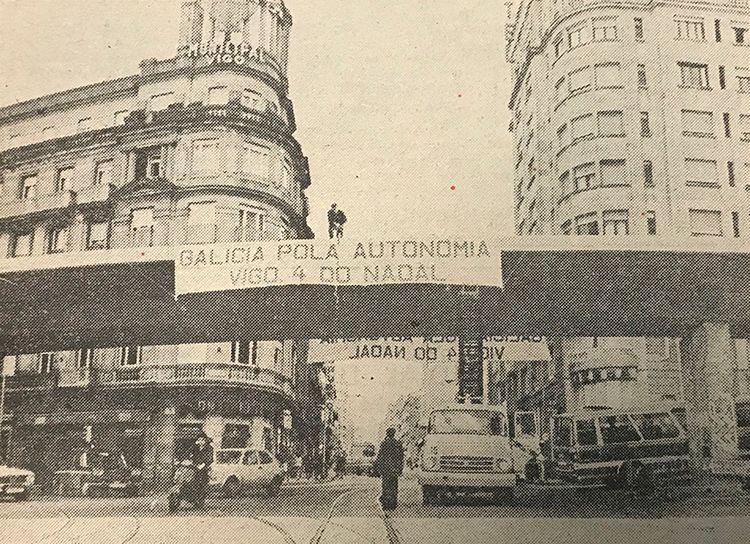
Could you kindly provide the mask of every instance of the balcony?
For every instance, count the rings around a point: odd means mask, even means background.
[[[67,208],[73,204],[75,195],[72,191],[62,191],[60,192],[38,196],[34,198],[22,199],[0,204],[0,219],[5,219],[35,213],[52,211]]]
[[[54,388],[58,379],[55,374],[18,374],[6,377],[6,387],[8,393],[21,392],[26,392],[36,390],[46,390]]]
[[[77,196],[76,200],[79,205],[88,205],[107,202],[115,189],[115,186],[111,184],[96,184],[80,188],[77,192]]]
[[[107,371],[100,371],[97,376],[97,383],[104,386],[143,386],[153,384],[193,385],[206,383],[233,384],[258,387],[275,390],[292,398],[293,394],[291,383],[287,377],[272,370],[252,366],[224,363],[207,364],[203,363],[178,363],[176,364],[155,364],[131,366],[123,366]]]

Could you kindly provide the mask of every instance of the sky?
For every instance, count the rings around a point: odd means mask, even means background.
[[[317,237],[326,237],[326,211],[334,200],[347,213],[346,237],[366,239],[405,239],[435,235],[478,238],[512,235],[512,193],[511,136],[507,130],[509,118],[510,70],[504,60],[505,9],[501,0],[285,0],[294,18],[290,47],[290,96],[294,104],[298,139],[309,158],[312,182],[307,192],[312,207],[309,222]],[[179,0],[0,0],[0,104],[5,105],[69,88],[137,73],[140,60],[151,57],[169,58],[175,55],[179,21]],[[365,374],[369,368],[378,387],[355,386],[356,413],[370,415],[389,406],[381,391],[387,390],[394,400],[418,386],[413,365],[389,366],[373,361],[361,368],[344,370],[342,376]],[[364,426],[368,417],[359,416]]]

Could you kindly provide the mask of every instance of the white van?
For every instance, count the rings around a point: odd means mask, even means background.
[[[516,480],[513,464],[511,444],[505,410],[499,407],[480,405],[457,405],[453,407],[433,411],[430,415],[426,436],[422,443],[420,466],[417,472],[417,479],[422,488],[424,505],[438,504],[449,493],[465,493],[490,492],[496,502],[507,502],[512,499]]]

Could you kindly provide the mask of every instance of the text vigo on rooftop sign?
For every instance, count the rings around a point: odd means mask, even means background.
[[[178,249],[175,265],[176,294],[196,292],[307,284],[316,284],[342,286],[350,285],[425,284],[484,285],[502,287],[501,260],[499,242],[487,240],[412,239],[380,241],[343,241],[337,244],[329,241],[295,240],[238,243],[217,245],[188,246]]]

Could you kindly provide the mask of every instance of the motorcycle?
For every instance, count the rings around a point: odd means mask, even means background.
[[[190,461],[182,461],[175,466],[174,484],[169,493],[168,498],[169,512],[176,512],[179,508],[183,501],[190,503],[196,508],[200,509],[204,508],[208,491],[208,482],[202,481],[198,478],[199,472],[198,468]]]

